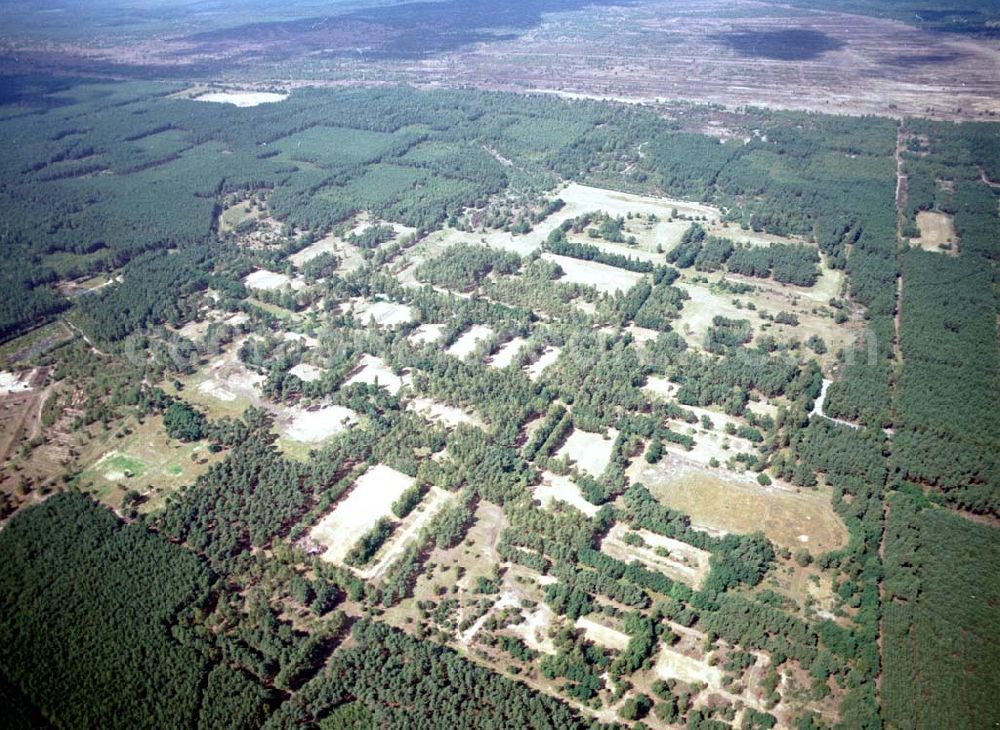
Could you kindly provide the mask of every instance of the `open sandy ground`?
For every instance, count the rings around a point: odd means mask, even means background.
[[[510,366],[523,345],[525,344],[526,340],[520,337],[516,337],[502,345],[496,353],[490,359],[488,363],[491,367],[502,368]]]
[[[196,101],[230,104],[239,107],[252,107],[269,103],[275,103],[285,100],[288,96],[287,94],[270,92],[238,91],[220,91],[206,93],[195,97]]]
[[[349,494],[337,504],[334,510],[323,518],[311,531],[310,538],[315,543],[326,546],[326,550],[321,556],[324,560],[341,565],[354,544],[382,518],[391,515],[391,505],[414,483],[412,478],[385,465],[379,464],[374,466],[358,479]]]
[[[463,333],[446,351],[450,355],[463,359],[472,353],[475,349],[477,343],[488,338],[493,335],[493,331],[490,327],[483,325],[475,324]]]
[[[422,416],[432,423],[438,423],[452,429],[461,423],[482,427],[484,422],[477,416],[455,407],[440,403],[429,398],[421,397],[415,397],[407,405],[407,409]]]
[[[351,309],[355,317],[366,326],[372,318],[379,327],[390,327],[407,323],[413,320],[414,313],[411,307],[405,304],[381,300],[377,301],[356,300],[352,302]]]
[[[655,672],[660,678],[665,680],[673,678],[689,683],[700,682],[705,683],[714,690],[721,687],[723,673],[719,668],[711,666],[703,659],[696,659],[663,645],[655,663]]]
[[[366,354],[362,358],[356,371],[344,382],[344,386],[356,383],[364,383],[384,387],[393,395],[397,394],[402,387],[410,383],[412,379],[407,372],[400,376],[395,374],[381,358]]]
[[[201,371],[204,377],[197,385],[197,391],[213,400],[225,403],[236,403],[257,404],[260,398],[260,386],[266,379],[263,375],[249,370],[238,358],[238,353],[243,341],[233,342],[226,353],[217,358]]]
[[[918,238],[910,239],[911,244],[918,246],[925,250],[942,253],[957,254],[958,250],[958,237],[952,216],[941,212],[931,211],[918,211],[916,218],[920,234]],[[952,244],[950,249],[942,249],[941,244]]]
[[[645,546],[630,545],[622,539],[625,534],[633,531],[623,524],[616,523],[602,542],[600,550],[612,557],[627,562],[637,560],[651,570],[663,573],[672,579],[683,582],[695,589],[699,589],[710,569],[708,552],[697,548],[682,541],[666,537],[643,529],[633,530],[645,541]],[[655,548],[662,548],[668,552],[669,556],[658,555]]]
[[[655,398],[662,400],[670,400],[677,391],[679,386],[665,378],[654,376],[648,376],[646,384],[641,388]]]
[[[692,217],[707,217],[711,223],[721,218],[719,210],[710,206],[687,201],[631,194],[573,183],[558,193],[558,197],[562,198],[566,203],[581,212],[604,212],[615,216],[639,213],[645,215],[654,214],[662,220],[668,220],[674,208],[680,214]]]
[[[792,549],[804,547],[815,554],[844,547],[848,537],[846,528],[833,510],[828,494],[815,490],[797,490],[776,485],[763,487],[748,479],[742,479],[675,464],[666,459],[655,465],[650,465],[641,457],[632,462],[627,472],[632,483],[642,482],[660,502],[669,507],[690,515],[693,526],[702,526],[711,531],[750,533],[760,530],[776,544]]]
[[[617,430],[611,428],[607,436],[574,429],[565,442],[555,454],[556,459],[566,456],[581,470],[595,477],[599,477],[604,471],[609,463],[615,441],[618,435]]]
[[[536,360],[525,367],[524,369],[530,380],[534,381],[538,379],[550,365],[554,364],[558,359],[561,352],[561,348],[552,346],[548,346]]]
[[[580,616],[575,623],[576,628],[583,630],[585,638],[602,647],[618,651],[622,651],[627,647],[630,637],[624,633],[600,623],[586,616]]]
[[[408,339],[414,344],[436,343],[443,335],[444,324],[438,323],[430,323],[428,324],[422,324],[415,329],[410,335]]]
[[[290,285],[295,290],[304,288],[305,283],[298,279],[292,279],[286,275],[263,269],[258,269],[245,277],[244,282],[245,286],[250,289],[269,290],[278,290]]]
[[[590,518],[598,512],[599,507],[591,503],[584,498],[576,484],[568,477],[545,471],[542,474],[542,482],[534,487],[534,497],[541,502],[543,507],[548,507],[555,501],[563,502],[577,509]]]
[[[290,369],[289,373],[297,377],[304,382],[313,382],[319,379],[322,374],[322,370],[314,365],[306,363],[299,363]]]
[[[643,274],[591,261],[587,261],[546,252],[541,255],[543,259],[559,264],[565,275],[559,280],[593,287],[598,291],[610,293],[628,290],[643,278]]]
[[[338,273],[350,273],[355,271],[363,265],[364,259],[359,249],[335,236],[329,235],[288,257],[290,262],[296,267],[300,268],[313,259],[324,253],[331,253],[340,259],[340,263],[337,269]]]
[[[416,540],[421,532],[450,500],[452,496],[449,492],[437,487],[431,487],[418,506],[407,516],[375,557],[373,563],[361,570],[356,571],[360,577],[368,580],[381,578],[410,545]]]
[[[712,292],[706,285],[679,281],[675,286],[688,292],[690,299],[684,301],[680,316],[673,328],[683,336],[689,345],[703,350],[707,333],[714,317],[718,315],[735,320],[746,319],[750,321],[752,330],[755,334],[758,327],[756,313],[736,307],[732,300],[739,298],[731,294]]]
[[[344,430],[357,421],[357,414],[345,407],[336,405],[330,405],[309,411],[299,407],[287,408],[278,419],[279,428],[284,436],[293,441],[305,443],[319,443],[331,436]]]
[[[16,373],[5,371],[0,372],[0,395],[7,395],[26,391],[31,389],[31,381],[37,370],[30,370]]]
[[[523,610],[524,621],[518,624],[509,626],[508,629],[521,639],[530,649],[555,656],[557,651],[553,641],[548,635],[552,623],[558,619],[556,615],[548,605],[539,601],[533,610]]]

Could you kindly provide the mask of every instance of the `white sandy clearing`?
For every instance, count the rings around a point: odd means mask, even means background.
[[[474,351],[477,343],[488,338],[493,334],[493,330],[489,327],[484,325],[475,324],[463,333],[446,351],[450,355],[463,359]]]
[[[374,562],[356,573],[361,577],[368,580],[381,578],[392,565],[417,538],[424,528],[451,499],[450,493],[438,487],[431,487],[418,506],[407,516],[375,557]]]
[[[919,211],[916,217],[917,225],[920,231],[920,237],[909,240],[911,243],[925,250],[937,252],[946,252],[950,254],[957,254],[957,249],[956,245],[958,238],[952,215],[934,211]],[[952,249],[943,249],[939,247],[943,244],[952,244]]]
[[[306,363],[300,363],[290,369],[289,373],[297,377],[304,382],[313,382],[319,379],[322,374],[322,370],[314,365]]]
[[[651,341],[655,341],[659,337],[660,333],[655,330],[638,326],[634,324],[631,324],[626,327],[626,331],[630,333],[635,341],[641,344]]]
[[[336,256],[340,261],[337,271],[341,273],[351,273],[364,265],[364,258],[361,252],[357,247],[346,242],[331,234],[288,257],[289,261],[297,268],[301,268],[308,262],[324,253],[330,253]]]
[[[418,344],[433,343],[439,340],[443,335],[444,324],[439,323],[421,324],[411,333],[408,339],[414,344]]]
[[[289,256],[288,259],[296,268],[300,268],[306,263],[324,253],[336,253],[339,247],[339,243],[337,238],[333,236],[327,236],[320,240],[313,243],[299,251]]]
[[[758,321],[756,313],[745,309],[737,309],[732,300],[741,298],[730,294],[715,294],[704,285],[679,282],[676,286],[688,292],[691,298],[685,301],[678,320],[674,323],[674,329],[684,336],[689,344],[703,349],[707,332],[712,323],[713,318],[717,315],[736,320],[749,320],[755,332],[754,322]]]
[[[198,385],[197,390],[202,393],[222,402],[232,402],[241,397],[256,401],[260,395],[259,386],[266,380],[265,376],[250,370],[236,358],[242,342],[235,342],[228,353],[216,359],[206,370],[207,378]]]
[[[438,423],[452,429],[462,422],[482,428],[483,424],[478,417],[455,407],[440,403],[431,399],[422,397],[416,397],[407,404],[407,409],[420,415],[432,423]]]
[[[612,428],[606,437],[602,435],[574,429],[563,445],[555,454],[556,458],[560,458],[565,455],[581,470],[595,477],[599,477],[603,473],[609,462],[618,432]]]
[[[526,341],[523,337],[515,337],[500,347],[497,353],[487,362],[491,367],[502,368],[510,366],[513,362],[516,356]]]
[[[359,300],[352,303],[352,310],[354,314],[363,324],[367,325],[372,318],[380,327],[390,327],[404,324],[413,320],[414,314],[410,306],[399,303],[381,300],[372,302],[372,301]]]
[[[669,381],[668,379],[654,376],[649,376],[646,383],[642,389],[648,393],[663,400],[668,400],[675,394],[679,387],[678,385]]]
[[[285,437],[293,441],[305,443],[315,443],[323,441],[330,436],[342,431],[357,420],[356,414],[351,410],[345,407],[334,405],[330,405],[314,410],[308,410],[298,407],[290,408],[285,411],[279,421],[283,426],[283,433]]]
[[[250,274],[244,279],[244,283],[247,288],[262,290],[278,290],[290,285],[293,290],[298,290],[305,287],[304,281],[297,279],[292,279],[286,275],[263,269],[258,269]]]
[[[194,100],[204,102],[229,104],[243,108],[256,106],[269,103],[276,103],[287,99],[288,94],[270,92],[236,91],[222,91],[218,92],[211,92],[197,96]]]
[[[414,483],[412,478],[385,465],[379,464],[370,469],[357,480],[349,495],[338,503],[334,510],[320,521],[310,532],[311,540],[328,548],[322,555],[322,559],[341,565],[354,544],[382,518],[391,514],[391,505]]]
[[[458,634],[458,640],[464,646],[469,646],[476,635],[491,615],[505,608],[519,606],[519,598],[513,593],[508,591],[504,591],[490,609],[489,609],[481,616],[465,631]]]
[[[298,342],[304,345],[305,348],[310,349],[315,348],[318,344],[318,340],[313,337],[294,332],[285,332],[283,335],[283,339],[288,342]]]
[[[584,498],[576,484],[568,477],[546,471],[542,472],[542,482],[534,488],[534,497],[540,501],[543,507],[548,507],[555,501],[563,502],[575,508],[589,517],[593,516],[598,512],[599,507],[591,503]]]
[[[537,380],[549,366],[555,363],[561,352],[561,348],[549,346],[542,353],[538,359],[524,368],[530,380]]]
[[[540,652],[554,655],[558,652],[553,641],[548,635],[549,629],[556,616],[550,607],[543,602],[539,602],[533,611],[523,611],[524,621],[519,624],[507,627],[529,647]],[[542,576],[543,579],[549,576]]]
[[[673,678],[689,683],[702,682],[715,689],[721,686],[722,678],[722,671],[716,667],[711,666],[704,660],[695,659],[663,645],[655,663],[655,672],[660,678],[665,680]]]
[[[7,395],[13,393],[23,392],[30,389],[30,380],[35,371],[34,370],[17,373],[5,371],[0,372],[0,395]]]
[[[540,258],[559,264],[565,275],[559,280],[594,287],[597,291],[609,293],[628,290],[643,278],[643,274],[591,261],[587,261],[546,252]]]
[[[702,204],[673,199],[637,195],[572,183],[557,195],[566,202],[568,207],[589,212],[600,211],[616,216],[624,216],[631,212],[645,215],[654,214],[662,220],[669,219],[672,210],[676,208],[679,214],[696,217],[707,216],[710,222],[718,221],[720,214],[718,209]]]
[[[627,646],[630,638],[627,634],[599,623],[586,616],[580,616],[575,623],[576,628],[583,630],[585,638],[598,645],[612,650],[623,651]]]
[[[644,529],[634,530],[645,542],[646,546],[636,546],[626,543],[623,538],[625,534],[632,531],[624,524],[616,523],[602,542],[601,551],[616,559],[628,562],[636,559],[651,570],[661,572],[671,578],[685,583],[693,588],[698,589],[710,570],[709,553],[681,541],[663,536]],[[654,552],[657,547],[665,549],[669,554],[668,558]]]
[[[200,321],[191,321],[175,331],[180,336],[193,341],[200,339],[205,333],[212,322],[210,319],[204,319]]]
[[[344,382],[344,386],[356,383],[364,383],[386,388],[392,396],[397,394],[402,387],[411,382],[411,376],[407,373],[401,376],[396,375],[381,358],[367,354],[364,354],[355,373]]]

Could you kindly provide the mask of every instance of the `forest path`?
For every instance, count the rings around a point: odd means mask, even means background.
[[[821,392],[814,402],[813,407],[809,414],[811,416],[817,415],[838,424],[857,430],[860,426],[854,423],[840,419],[831,417],[825,414],[823,409],[828,389],[833,381],[823,378]]]
[[[901,117],[898,122],[895,156],[897,167],[896,204],[897,210],[897,266],[896,299],[894,311],[893,369],[890,387],[894,392],[896,384],[896,375],[902,362],[901,341],[901,311],[904,284],[902,269],[905,240],[902,235],[905,223],[905,210],[907,199],[907,177],[904,170],[902,154],[905,148],[906,140],[905,120]],[[895,421],[895,398],[889,407]]]

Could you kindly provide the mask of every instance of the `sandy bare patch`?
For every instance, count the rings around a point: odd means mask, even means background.
[[[523,611],[524,621],[520,624],[509,626],[508,629],[520,638],[528,647],[540,652],[554,655],[558,652],[553,641],[548,635],[549,630],[553,622],[557,617],[550,607],[543,602],[539,602],[533,611]]]
[[[628,467],[627,476],[632,483],[642,482],[663,505],[690,515],[693,525],[712,531],[747,534],[760,530],[775,543],[793,550],[805,546],[814,554],[843,547],[848,539],[846,528],[833,510],[829,495],[819,491],[799,491],[777,484],[764,488],[752,480],[703,470],[677,463],[674,459],[666,459],[655,465],[650,465],[640,456]],[[802,534],[809,537],[808,544],[799,540]]]
[[[386,388],[393,395],[397,394],[402,387],[411,382],[411,376],[405,372],[402,376],[396,375],[393,371],[381,358],[365,354],[362,358],[358,368],[344,383],[345,386],[357,383],[364,383]]]
[[[644,391],[663,400],[668,400],[672,398],[679,388],[677,384],[670,382],[668,379],[654,376],[649,376],[646,383],[643,387]]]
[[[289,373],[297,377],[304,382],[313,382],[319,379],[322,374],[322,370],[314,365],[306,363],[300,363],[290,369]]]
[[[411,307],[405,304],[381,300],[375,301],[358,300],[352,303],[352,312],[364,325],[373,319],[378,326],[385,327],[391,327],[407,323],[413,320],[414,313]]]
[[[638,343],[642,344],[650,341],[654,341],[659,337],[660,333],[655,330],[638,326],[634,324],[631,324],[626,327],[626,331],[631,334],[634,340]]]
[[[433,343],[438,341],[443,335],[444,324],[438,323],[431,323],[429,324],[423,324],[416,328],[410,335],[408,339],[415,344]]]
[[[334,254],[340,261],[337,271],[341,273],[351,273],[362,267],[364,263],[364,257],[359,249],[336,236],[329,235],[290,256],[289,260],[296,268],[300,268],[313,259],[325,253]]]
[[[607,436],[574,429],[555,455],[557,459],[566,456],[581,470],[595,477],[601,476],[609,462],[618,432],[611,428]]]
[[[580,616],[575,623],[576,628],[583,630],[585,638],[598,645],[612,650],[623,651],[628,645],[630,638],[627,634],[597,622],[586,616]]]
[[[950,254],[957,254],[958,237],[952,216],[945,213],[933,211],[919,211],[916,217],[917,225],[920,231],[920,237],[911,239],[911,243],[925,250],[937,252],[946,252]],[[951,249],[944,249],[941,245],[950,245]]]
[[[576,484],[568,477],[545,471],[542,474],[542,482],[534,488],[534,497],[541,502],[543,507],[548,507],[555,501],[563,502],[575,508],[590,518],[598,512],[599,507],[591,503],[584,498]]]
[[[375,557],[371,565],[357,572],[363,578],[368,580],[381,578],[392,565],[418,537],[421,531],[450,500],[452,496],[449,492],[437,487],[432,487],[418,506],[407,516]]]
[[[655,663],[655,673],[663,680],[674,678],[688,683],[701,682],[714,689],[720,688],[722,681],[722,671],[716,667],[711,666],[703,659],[694,658],[663,645]]]
[[[707,217],[711,223],[720,219],[720,210],[706,205],[680,200],[637,195],[601,188],[592,187],[573,183],[569,185],[558,194],[568,205],[585,212],[601,211],[614,216],[625,216],[628,212],[646,215],[653,214],[662,219],[668,219],[675,208],[679,214],[691,217]]]
[[[515,337],[500,347],[496,354],[491,357],[488,363],[491,367],[502,368],[510,366],[526,341],[523,337]]]
[[[643,278],[643,274],[591,261],[586,261],[547,252],[542,254],[542,258],[555,263],[560,266],[564,274],[560,281],[579,284],[594,287],[597,291],[610,293],[628,290]]]
[[[322,559],[341,565],[354,544],[382,518],[391,514],[391,505],[414,483],[412,478],[385,465],[379,464],[370,469],[358,479],[348,496],[339,502],[333,511],[324,517],[310,532],[310,539],[315,543],[326,546],[326,551],[321,555]]]
[[[681,541],[663,536],[643,529],[631,530],[624,524],[616,523],[601,543],[601,551],[616,559],[628,562],[637,560],[650,570],[661,572],[671,578],[685,583],[698,590],[710,570],[709,553]],[[634,531],[644,540],[645,546],[630,545],[623,540],[624,534]]]
[[[446,351],[450,355],[463,359],[474,351],[477,343],[488,338],[493,335],[493,331],[490,327],[483,325],[475,324],[463,333]]]
[[[753,312],[735,307],[733,300],[739,298],[729,294],[715,294],[704,285],[678,282],[677,286],[689,293],[690,299],[685,301],[678,320],[673,328],[685,337],[688,344],[703,349],[706,335],[714,317],[719,315],[736,320],[744,319],[749,320],[755,332],[757,318]]]
[[[437,423],[449,428],[455,428],[459,423],[464,423],[479,427],[483,426],[482,421],[475,415],[458,408],[437,402],[431,399],[422,397],[416,397],[407,404],[407,409],[420,415],[432,423]]]
[[[308,410],[298,407],[289,408],[284,411],[279,419],[279,425],[284,436],[290,440],[305,443],[320,443],[329,437],[346,429],[358,419],[355,412],[345,407],[336,405],[330,405],[324,407]]]
[[[191,321],[187,323],[182,327],[176,330],[177,335],[193,341],[197,341],[204,335],[212,322],[208,318],[200,321]]]
[[[549,366],[555,363],[561,352],[561,348],[548,346],[536,360],[524,368],[530,380],[537,380]]]
[[[0,395],[7,395],[26,391],[31,389],[30,383],[35,371],[33,370],[15,373],[4,371],[0,372]]]
[[[256,404],[260,396],[260,385],[266,380],[265,376],[250,370],[239,360],[237,354],[243,342],[234,342],[227,353],[217,358],[203,371],[206,377],[197,387],[198,392],[220,402],[232,402],[242,398]]]
[[[305,282],[299,279],[292,279],[286,275],[263,269],[258,269],[245,277],[244,282],[245,286],[250,289],[267,290],[278,290],[290,285],[292,289],[298,290],[305,287]]]
[[[282,335],[284,340],[290,342],[298,342],[308,349],[312,349],[318,346],[318,340],[314,337],[294,332],[286,332]]]
[[[201,94],[193,100],[212,103],[224,103],[244,108],[257,106],[262,104],[275,103],[288,99],[288,94],[269,92],[241,91],[220,91]]]

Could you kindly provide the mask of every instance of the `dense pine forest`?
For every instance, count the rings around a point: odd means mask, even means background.
[[[11,80],[25,92],[1,108],[0,208],[4,213],[0,336],[7,386],[0,536],[0,692],[14,727],[803,728],[980,728],[1000,718],[995,679],[1000,461],[998,309],[1000,126],[743,109],[724,113],[735,133],[722,140],[703,133],[721,110],[692,104],[683,117],[650,107],[499,93],[393,87],[295,90],[278,102],[245,108],[208,102],[181,84]],[[954,225],[951,241],[928,244],[928,219]],[[907,194],[897,202],[897,152]]]

